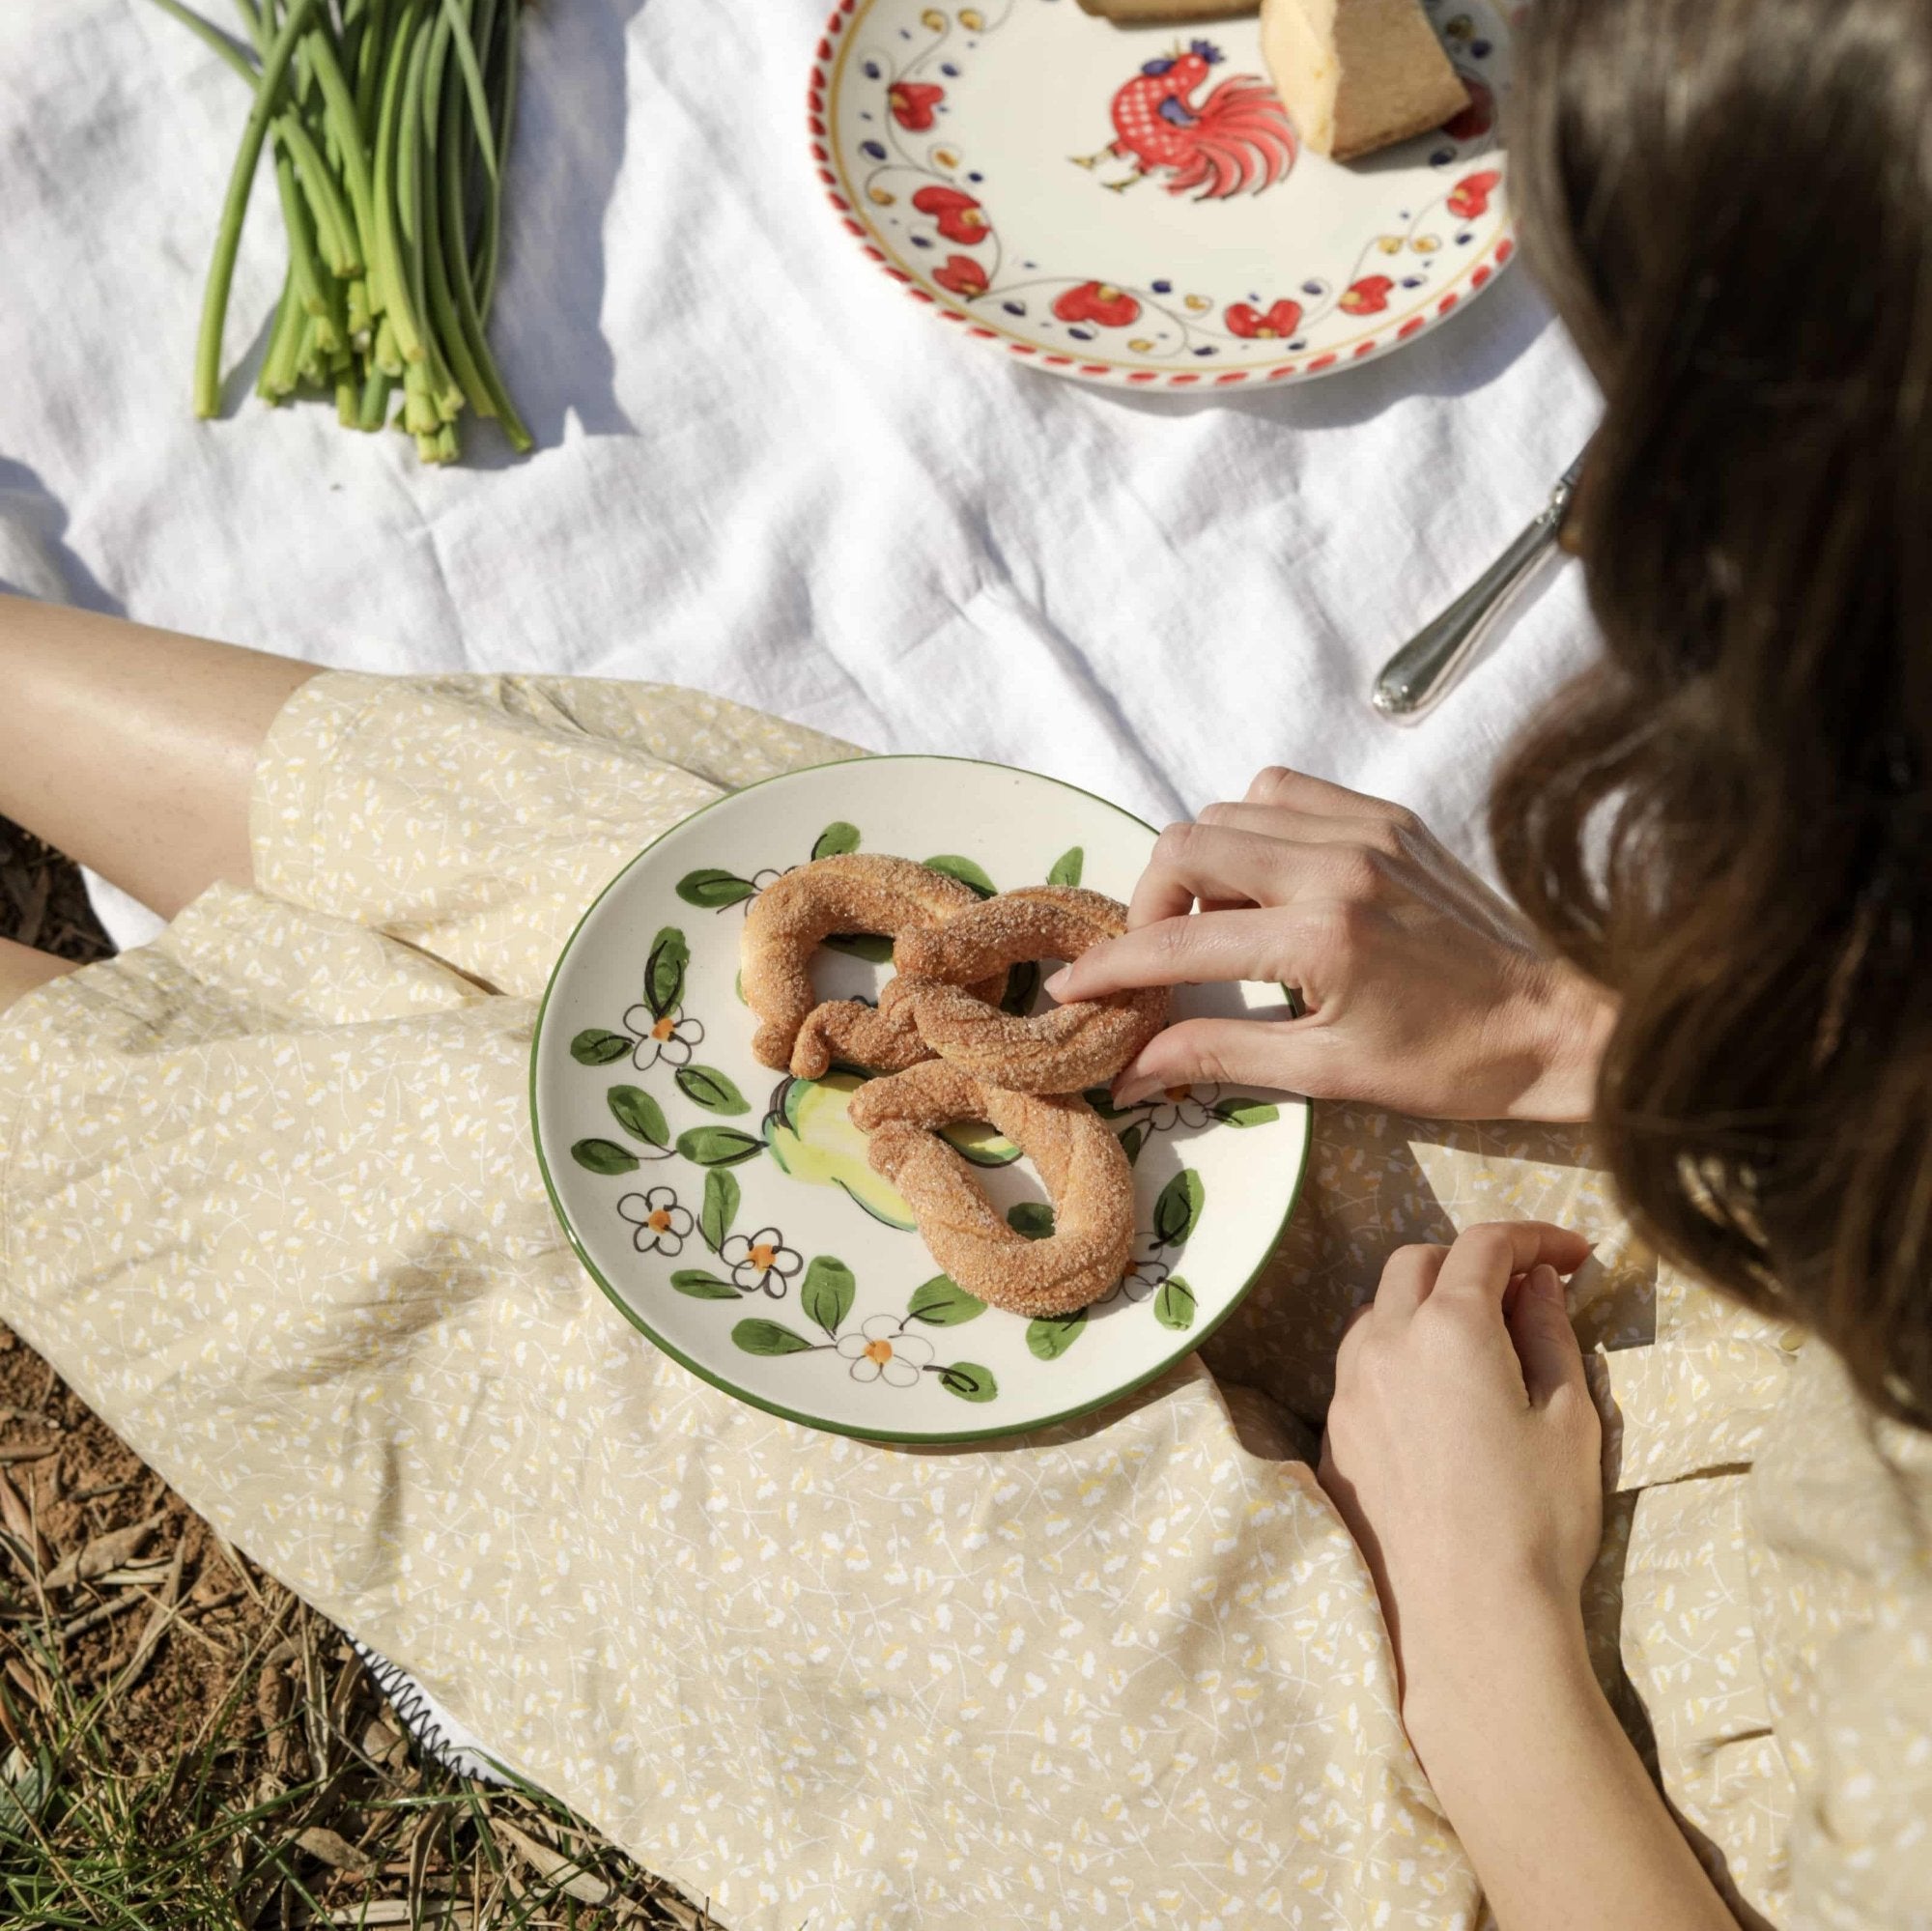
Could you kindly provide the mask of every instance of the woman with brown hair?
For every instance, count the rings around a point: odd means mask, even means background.
[[[1059,993],[1220,978],[1294,981],[1305,1018],[1175,1026],[1121,1077],[1121,1096],[1222,1076],[1318,1095],[1314,1179],[1276,1264],[1199,1356],[1104,1414],[991,1449],[912,1452],[812,1434],[723,1398],[608,1320],[553,1223],[525,1140],[523,1078],[535,996],[579,910],[636,847],[712,795],[846,748],[694,694],[570,680],[364,678],[22,605],[0,606],[0,805],[175,920],[157,944],[82,972],[0,945],[0,1309],[190,1500],[320,1607],[412,1670],[510,1762],[747,1926],[1136,1922],[1472,1925],[1487,1899],[1505,1926],[1924,1925],[1932,1869],[1932,990],[1915,949],[1931,908],[1925,510],[1932,491],[1932,14],[1916,0],[1542,0],[1523,19],[1513,149],[1527,251],[1605,387],[1580,531],[1605,657],[1514,752],[1493,793],[1495,846],[1528,925],[1395,807],[1282,770],[1161,838],[1123,938],[1065,969]]]
[[[1538,0],[1523,24],[1511,145],[1525,253],[1605,389],[1577,521],[1605,658],[1515,746],[1492,790],[1491,829],[1504,877],[1546,954],[1403,813],[1282,771],[1169,837],[1136,905],[1138,930],[1052,984],[1068,998],[1154,980],[1300,978],[1314,1011],[1292,1027],[1178,1026],[1151,1043],[1124,1092],[1201,1078],[1260,1080],[1426,1113],[1581,1120],[1642,1239],[1694,1277],[1640,1373],[1678,1378],[1677,1443],[1662,1442],[1627,1525],[1622,1644],[1674,1803],[1728,1853],[1727,1880],[1782,1922],[1865,1926],[1932,1923],[1932,10],[1906,0]],[[1595,1431],[1552,1274],[1569,1257],[1519,1229],[1400,1253],[1340,1351],[1321,1475],[1371,1562],[1405,1675],[1405,1724],[1505,1924],[1706,1922],[1708,1900],[1589,1680],[1577,1592],[1598,1542]],[[1622,1489],[1659,1419],[1625,1401]]]

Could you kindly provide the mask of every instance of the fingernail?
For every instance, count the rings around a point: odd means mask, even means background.
[[[1121,1081],[1115,1086],[1112,1095],[1115,1105],[1121,1107],[1131,1106],[1157,1089],[1158,1082],[1144,1078]]]
[[[1531,1272],[1528,1284],[1533,1291],[1547,1297],[1558,1299],[1562,1297],[1561,1282],[1553,1267],[1546,1264],[1539,1264]]]
[[[1070,980],[1070,967],[1062,967],[1042,981],[1043,988],[1049,995],[1058,999],[1062,997]]]

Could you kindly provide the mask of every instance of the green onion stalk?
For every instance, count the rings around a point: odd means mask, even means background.
[[[533,447],[486,338],[499,254],[501,201],[518,77],[518,35],[523,0],[234,0],[245,38],[235,39],[180,0],[152,1],[204,42],[251,91],[252,101],[228,183],[207,282],[195,355],[194,409],[204,418],[220,412],[220,351],[241,233],[264,146],[270,147],[289,262],[255,388],[271,405],[310,392],[332,398],[342,425],[374,432],[393,417],[428,463],[456,461],[461,411],[495,419],[519,454]]]

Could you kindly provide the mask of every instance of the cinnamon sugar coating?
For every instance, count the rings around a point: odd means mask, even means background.
[[[801,1027],[819,1003],[810,979],[810,954],[829,935],[845,932],[878,933],[896,939],[980,903],[970,887],[911,861],[887,855],[853,853],[819,859],[785,873],[760,895],[748,913],[741,941],[742,988],[746,1002],[759,1020],[752,1050],[761,1065],[787,1069]]]
[[[1019,1018],[977,997],[968,983],[1025,960],[1074,959],[1092,946],[1126,930],[1126,909],[1105,895],[1074,887],[1028,886],[977,903],[943,923],[903,933],[894,952],[918,1034],[927,1047],[990,1085],[1035,1093],[1071,1093],[1110,1081],[1167,1022],[1169,1002],[1166,988],[1145,988],[1069,1004]]]
[[[946,1060],[931,1060],[866,1085],[851,1098],[848,1117],[869,1136],[868,1163],[895,1185],[913,1209],[921,1233],[935,1261],[958,1285],[984,1301],[1029,1318],[1067,1314],[1097,1301],[1122,1278],[1131,1255],[1134,1218],[1132,1170],[1113,1131],[1078,1095],[1028,1094],[986,1086]],[[965,1161],[933,1129],[959,1120],[986,1120],[1034,1160],[1055,1207],[1055,1233],[1036,1241],[1018,1235],[995,1210]]]

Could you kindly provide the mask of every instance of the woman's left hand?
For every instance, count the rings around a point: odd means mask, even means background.
[[[1590,1250],[1583,1236],[1541,1222],[1477,1225],[1448,1246],[1406,1246],[1388,1260],[1374,1304],[1360,1311],[1342,1341],[1319,1478],[1346,1519],[1375,1576],[1403,1679],[1404,1716],[1427,1765],[1433,1725],[1462,1722],[1479,1709],[1497,1666],[1498,1647],[1572,1651],[1581,1644],[1580,1589],[1601,1536],[1600,1425],[1558,1278],[1581,1266]]]
[[[1370,1566],[1398,1657],[1404,1723],[1439,1804],[1474,1865],[1495,1921],[1507,1926],[1654,1927],[1654,1931],[1735,1931],[1734,1921],[1680,1831],[1598,1685],[1587,1651],[1579,1597],[1601,1535],[1600,1429],[1558,1278],[1582,1264],[1589,1243],[1548,1223],[1472,1227],[1450,1247],[1405,1247],[1389,1259],[1374,1304],[1360,1313],[1342,1342],[1320,1474]]]

